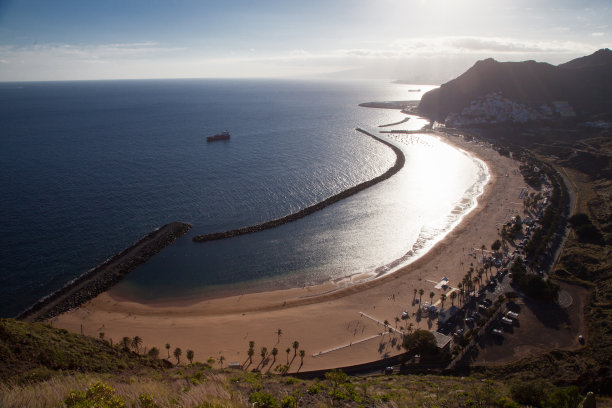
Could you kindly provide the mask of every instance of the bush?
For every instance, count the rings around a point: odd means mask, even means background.
[[[299,407],[297,399],[293,396],[288,395],[284,397],[283,397],[281,401],[281,404],[282,408],[295,408]]]
[[[249,402],[260,408],[280,408],[279,402],[276,399],[272,394],[267,393],[260,391],[256,391],[251,394],[249,398]]]
[[[125,408],[126,406],[125,402],[121,397],[115,396],[115,389],[101,382],[98,382],[94,384],[85,392],[72,391],[71,393],[64,401],[67,407],[72,408],[87,408],[91,407],[102,408]]]
[[[543,380],[536,380],[538,381],[522,382],[517,382],[511,385],[510,390],[512,398],[521,405],[528,405],[536,407],[544,407],[548,399],[548,392],[551,386]]]

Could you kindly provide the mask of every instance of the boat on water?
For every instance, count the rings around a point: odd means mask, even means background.
[[[211,136],[206,137],[207,142],[210,142],[222,140],[229,140],[230,138],[230,134],[227,130],[223,132],[222,133]]]

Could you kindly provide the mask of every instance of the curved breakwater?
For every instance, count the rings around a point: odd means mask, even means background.
[[[299,211],[286,216],[258,224],[236,229],[221,232],[199,235],[193,237],[193,242],[204,242],[229,238],[241,235],[248,234],[268,229],[274,228],[307,216],[323,209],[341,200],[349,197],[376,184],[389,178],[398,172],[405,165],[405,157],[403,152],[396,146],[360,128],[356,128],[357,131],[371,137],[376,140],[390,147],[396,155],[396,162],[386,172],[370,180],[360,183],[311,206],[305,208]]]

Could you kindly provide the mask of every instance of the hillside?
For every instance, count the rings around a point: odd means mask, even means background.
[[[498,62],[491,58],[479,61],[462,75],[423,95],[418,111],[423,115],[443,122],[450,113],[459,113],[473,101],[491,94],[500,93],[504,98],[531,107],[536,107],[556,101],[567,101],[579,117],[585,117],[610,110],[612,102],[612,50],[602,49],[591,55],[579,58],[557,66],[533,61],[513,62]]]

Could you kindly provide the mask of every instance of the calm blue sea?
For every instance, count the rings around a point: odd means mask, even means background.
[[[0,240],[0,316],[12,316],[160,226],[174,220],[193,223],[192,231],[135,271],[112,290],[117,294],[145,302],[310,284],[390,270],[412,250],[426,247],[456,222],[460,213],[469,208],[484,179],[484,169],[473,158],[423,134],[388,138],[403,148],[408,160],[403,170],[391,179],[309,217],[275,229],[222,241],[196,244],[191,241],[192,235],[229,229],[257,223],[288,214],[380,174],[393,164],[395,157],[389,148],[353,130],[358,126],[377,133],[379,125],[400,121],[406,116],[395,110],[359,108],[358,103],[375,100],[408,100],[417,96],[405,85],[375,82],[256,80],[139,80],[0,84],[0,201],[2,233]],[[204,137],[228,129],[232,140],[207,144]],[[416,118],[394,128],[415,130],[425,122]]]

